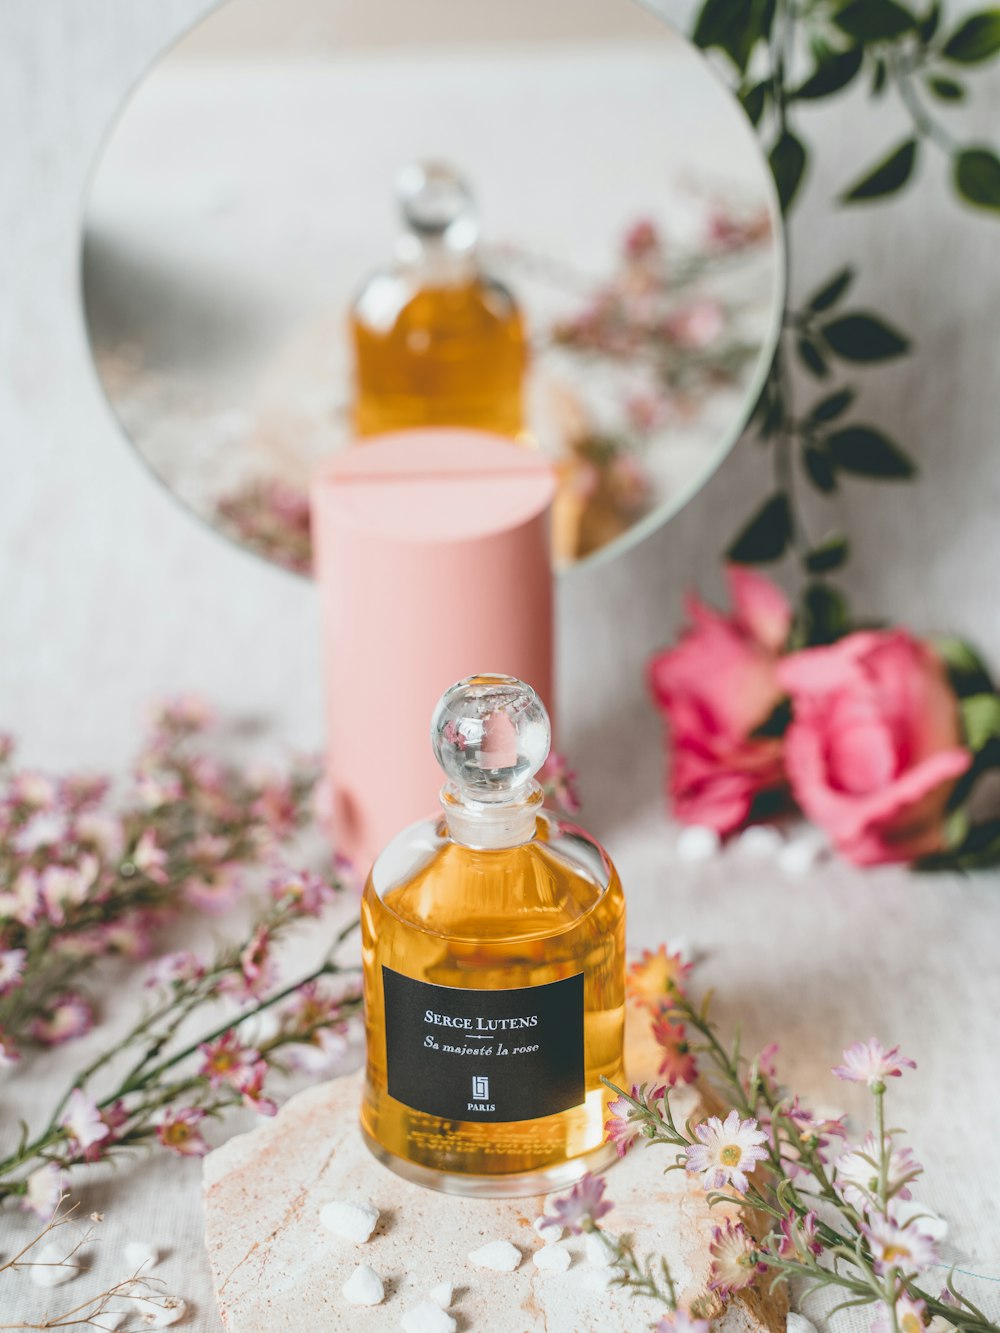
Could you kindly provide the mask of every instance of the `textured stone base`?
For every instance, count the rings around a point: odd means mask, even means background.
[[[599,1290],[600,1272],[586,1261],[582,1237],[566,1241],[573,1260],[567,1272],[539,1272],[530,1256],[543,1243],[531,1225],[543,1208],[543,1199],[485,1200],[454,1198],[412,1185],[379,1165],[363,1145],[357,1123],[361,1075],[353,1075],[307,1090],[291,1100],[275,1118],[213,1152],[205,1161],[204,1190],[207,1244],[222,1321],[231,1333],[331,1333],[335,1330],[396,1330],[403,1313],[424,1299],[435,1284],[451,1281],[457,1290],[451,1312],[461,1330],[487,1330],[491,1333],[633,1333],[664,1313],[661,1307],[617,1289]],[[681,1172],[662,1173],[673,1154],[668,1147],[636,1148],[608,1173],[608,1194],[616,1205],[604,1222],[613,1234],[631,1236],[637,1253],[664,1255],[680,1289],[689,1299],[704,1290],[708,1269],[707,1240],[725,1213],[707,1207],[704,1196]],[[379,1223],[369,1242],[357,1246],[328,1233],[319,1223],[320,1208],[332,1200],[370,1201],[382,1212]],[[784,1304],[758,1298],[733,1301],[719,1325],[729,1333],[778,1333],[784,1326]],[[352,1307],[341,1294],[343,1285],[360,1262],[370,1265],[385,1281],[385,1303],[373,1308]],[[468,1253],[495,1239],[509,1240],[524,1253],[514,1273],[491,1272],[469,1264]],[[629,1065],[638,1081],[655,1073],[656,1059],[645,1016],[630,1016]],[[699,1096],[693,1090],[675,1104],[682,1116],[696,1109]]]

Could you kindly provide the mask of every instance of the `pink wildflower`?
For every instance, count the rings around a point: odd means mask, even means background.
[[[263,1085],[269,1068],[264,1060],[259,1059],[251,1064],[246,1064],[236,1071],[232,1081],[235,1088],[241,1093],[244,1103],[260,1115],[273,1116],[277,1111],[277,1105],[273,1100],[263,1095]]]
[[[579,812],[581,804],[577,782],[577,774],[569,765],[564,756],[555,751],[551,751],[538,776],[541,783],[556,805],[568,814],[575,814]]]
[[[168,877],[165,870],[168,858],[166,852],[159,846],[155,831],[148,827],[142,834],[131,855],[131,860],[137,871],[156,883],[165,883]]]
[[[223,864],[210,871],[186,881],[182,889],[183,897],[191,906],[211,915],[220,915],[228,911],[240,898],[243,888],[242,880],[236,867]]]
[[[612,1203],[603,1199],[606,1183],[604,1177],[595,1176],[588,1172],[576,1183],[568,1194],[554,1200],[552,1205],[554,1217],[544,1216],[540,1227],[566,1227],[574,1234],[594,1230],[596,1223],[612,1209]]]
[[[653,1333],[710,1333],[710,1322],[705,1319],[694,1318],[682,1309],[677,1309],[661,1317],[653,1329]]]
[[[33,1212],[44,1221],[50,1221],[67,1192],[67,1174],[55,1163],[49,1162],[30,1174],[27,1179],[27,1188],[21,1202],[22,1209]]]
[[[892,1333],[895,1326],[902,1333],[924,1333],[926,1307],[923,1301],[914,1299],[905,1293],[895,1301],[895,1322],[892,1318],[889,1307],[884,1304],[879,1307],[879,1312],[870,1324],[871,1333]]]
[[[184,950],[166,954],[157,959],[151,967],[145,985],[149,987],[167,985],[200,979],[205,974],[205,964],[191,951]]]
[[[286,901],[295,905],[297,911],[306,916],[317,916],[321,913],[323,906],[335,898],[335,890],[318,876],[308,871],[304,871],[300,873],[281,876],[273,880],[270,885],[270,892],[275,901]]]
[[[833,1068],[832,1073],[838,1078],[845,1081],[864,1082],[873,1090],[888,1077],[900,1077],[904,1068],[913,1069],[917,1067],[913,1060],[899,1055],[899,1046],[887,1050],[873,1037],[866,1042],[856,1042],[843,1051],[844,1063]]]
[[[817,1220],[815,1212],[811,1211],[802,1216],[790,1211],[782,1221],[780,1227],[781,1238],[778,1248],[778,1254],[782,1257],[804,1257],[809,1254],[818,1255],[822,1253],[823,1247],[816,1234],[816,1224]]]
[[[668,953],[665,944],[660,944],[655,951],[643,950],[640,960],[631,964],[627,976],[627,989],[633,999],[655,1010],[667,1004],[671,998],[682,994],[693,965],[685,961],[678,951]]]
[[[751,1285],[758,1270],[754,1257],[756,1246],[743,1224],[727,1218],[724,1225],[715,1228],[709,1248],[712,1259],[709,1276],[708,1288],[724,1296]]]
[[[868,1242],[873,1255],[875,1271],[881,1275],[891,1268],[897,1268],[909,1274],[917,1273],[937,1263],[939,1258],[936,1242],[913,1224],[902,1225],[893,1219],[880,1214],[874,1214],[860,1229]]]
[[[644,259],[658,253],[661,248],[660,236],[655,224],[649,219],[640,219],[631,225],[624,238],[623,247],[626,257],[631,260]]]
[[[57,799],[57,787],[53,781],[41,773],[28,771],[16,774],[11,780],[8,788],[9,798],[13,804],[36,810],[46,809],[53,806]]]
[[[62,925],[65,921],[67,908],[78,906],[85,901],[97,875],[99,864],[96,858],[89,854],[81,857],[75,866],[50,865],[42,873],[40,881],[42,898],[48,919],[55,925]]]
[[[332,1027],[316,1028],[306,1040],[290,1043],[283,1048],[283,1054],[294,1069],[316,1077],[329,1077],[341,1071],[341,1067],[350,1049],[346,1034],[346,1025],[342,1023]]]
[[[658,1072],[661,1076],[665,1077],[669,1086],[692,1083],[697,1076],[697,1062],[688,1042],[684,1026],[661,1017],[652,1024],[652,1033],[662,1052],[662,1057]]]
[[[860,1147],[848,1149],[836,1162],[836,1187],[846,1201],[861,1212],[871,1209],[877,1203],[879,1184],[879,1149],[874,1134],[868,1133]],[[922,1173],[922,1168],[909,1147],[893,1148],[889,1151],[887,1178],[888,1198],[911,1199],[909,1183]]]
[[[233,1029],[229,1029],[213,1042],[201,1044],[198,1049],[204,1060],[198,1072],[209,1080],[210,1087],[215,1088],[227,1083],[238,1087],[237,1079],[244,1069],[255,1064],[260,1058],[258,1050],[242,1045]]]
[[[58,1045],[86,1034],[93,1025],[93,1011],[88,1001],[76,992],[66,992],[55,1000],[45,1013],[36,1017],[31,1024],[31,1035],[45,1046]]]
[[[261,926],[256,931],[240,955],[240,964],[243,984],[243,988],[248,996],[259,998],[275,980],[275,966],[270,955],[270,934],[266,927]]]
[[[690,1172],[702,1172],[704,1186],[708,1189],[719,1189],[728,1183],[740,1193],[746,1193],[748,1186],[747,1173],[753,1171],[758,1162],[766,1159],[767,1153],[763,1146],[767,1136],[759,1128],[755,1119],[741,1120],[736,1110],[731,1110],[724,1122],[714,1115],[695,1127],[694,1131],[699,1142],[686,1148],[686,1169]]]
[[[176,1155],[183,1156],[204,1156],[211,1150],[197,1127],[205,1117],[205,1111],[192,1107],[177,1109],[169,1107],[161,1112],[156,1124],[158,1138],[161,1144]]]
[[[71,1094],[59,1122],[66,1131],[72,1147],[76,1152],[83,1153],[108,1137],[111,1131],[102,1116],[96,1102],[79,1088],[75,1088]]]
[[[642,1135],[643,1123],[640,1118],[632,1116],[633,1108],[623,1096],[619,1096],[608,1103],[609,1118],[605,1122],[604,1127],[607,1141],[614,1143],[618,1157],[624,1157],[637,1139]],[[642,1098],[642,1089],[633,1083],[630,1096],[637,1101]]]
[[[722,306],[716,299],[702,298],[668,316],[664,323],[664,334],[671,342],[690,350],[703,350],[709,347],[721,337],[726,327],[726,315]]]
[[[0,995],[6,995],[20,984],[26,959],[26,950],[22,948],[0,951]]]

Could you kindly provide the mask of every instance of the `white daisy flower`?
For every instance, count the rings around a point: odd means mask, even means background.
[[[740,1194],[748,1190],[747,1173],[753,1171],[757,1162],[764,1160],[768,1154],[762,1146],[767,1140],[766,1134],[759,1129],[755,1119],[740,1120],[737,1111],[732,1110],[723,1123],[714,1115],[695,1127],[694,1133],[700,1142],[686,1147],[686,1170],[703,1173],[705,1189],[719,1189],[729,1182]]]

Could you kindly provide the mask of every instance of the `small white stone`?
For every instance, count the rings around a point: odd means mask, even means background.
[[[341,1201],[334,1201],[324,1206],[320,1213],[320,1222],[328,1230],[334,1234],[358,1244],[364,1243],[368,1240],[379,1220],[379,1210],[368,1203],[357,1204]]]
[[[613,1265],[617,1257],[616,1249],[613,1238],[600,1231],[587,1233],[585,1240],[585,1252],[588,1263],[597,1268],[607,1268]]]
[[[442,1309],[447,1310],[451,1305],[454,1299],[454,1288],[452,1283],[448,1282],[442,1282],[433,1287],[428,1294],[430,1299]]]
[[[30,1270],[32,1280],[37,1286],[49,1288],[68,1282],[77,1276],[78,1268],[72,1258],[67,1261],[67,1253],[65,1248],[54,1243],[49,1243],[30,1255],[28,1261],[34,1265]]]
[[[691,863],[706,862],[718,854],[721,844],[721,839],[717,831],[707,826],[694,825],[684,828],[679,834],[676,841],[676,852],[679,859]]]
[[[816,1325],[809,1319],[795,1312],[789,1312],[786,1317],[786,1333],[817,1333]]]
[[[456,1333],[457,1324],[455,1319],[433,1301],[428,1300],[420,1303],[401,1317],[400,1324],[405,1333]]]
[[[170,1296],[152,1295],[130,1298],[143,1325],[153,1328],[160,1328],[170,1326],[180,1321],[186,1314],[186,1303],[182,1298]]]
[[[369,1265],[362,1264],[357,1267],[342,1288],[342,1294],[347,1301],[354,1305],[373,1306],[380,1304],[384,1298],[384,1286],[382,1280]]]
[[[469,1261],[478,1267],[485,1268],[500,1272],[513,1272],[520,1264],[522,1257],[521,1251],[507,1240],[494,1240],[468,1254]]]
[[[741,856],[754,860],[770,859],[778,855],[785,845],[785,840],[780,832],[774,826],[765,824],[750,825],[741,832],[736,840],[736,848]]]
[[[548,1243],[554,1243],[563,1237],[564,1231],[563,1227],[555,1223],[546,1225],[546,1219],[544,1214],[540,1214],[533,1222],[533,1230]]]
[[[126,1262],[134,1272],[140,1269],[147,1271],[157,1265],[159,1258],[159,1252],[150,1244],[143,1241],[133,1241],[126,1244],[123,1251]]]
[[[777,855],[777,863],[780,869],[789,875],[800,876],[808,873],[817,863],[825,848],[824,842],[814,836],[802,834],[787,842]]]
[[[623,1276],[624,1270],[616,1266],[601,1268],[590,1268],[584,1275],[584,1280],[587,1286],[598,1292],[606,1292],[617,1279]]]
[[[532,1258],[534,1264],[539,1270],[564,1272],[569,1268],[571,1261],[571,1256],[569,1252],[564,1246],[557,1244],[548,1244],[534,1251]]]

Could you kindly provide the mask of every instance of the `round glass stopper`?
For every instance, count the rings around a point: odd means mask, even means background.
[[[460,681],[444,693],[435,710],[431,726],[432,745],[439,764],[465,800],[494,803],[523,798],[525,786],[544,763],[550,749],[551,733],[547,711],[532,687],[517,679],[506,675],[479,675]]]
[[[446,163],[430,161],[409,164],[399,172],[396,182],[397,195],[405,222],[412,231],[427,238],[443,237],[447,243],[465,247],[474,241],[477,228],[475,206],[471,191],[462,176]]]

